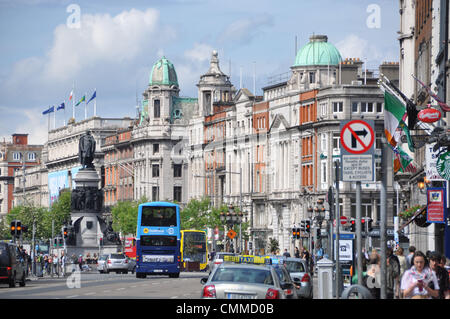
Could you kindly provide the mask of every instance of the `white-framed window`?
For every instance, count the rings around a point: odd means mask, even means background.
[[[21,158],[21,153],[19,152],[13,152],[13,160],[20,160]]]
[[[343,111],[343,102],[333,102],[333,112],[336,113],[342,113]]]
[[[340,133],[333,133],[333,149],[335,149],[339,150],[340,148]]]
[[[352,102],[352,113],[357,113],[358,111],[358,102]]]
[[[326,152],[327,150],[327,140],[328,136],[327,133],[322,133],[321,136],[321,150],[322,152]]]
[[[376,112],[378,113],[382,113],[383,111],[383,103],[381,102],[377,102],[376,105]]]
[[[36,159],[36,153],[34,152],[28,152],[28,161],[35,161]]]

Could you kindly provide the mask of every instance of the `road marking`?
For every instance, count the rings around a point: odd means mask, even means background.
[[[170,299],[175,299],[179,297],[177,296],[174,296],[170,297]]]
[[[65,297],[67,298],[75,298],[80,296],[78,295],[74,295],[70,296]]]
[[[88,293],[83,294],[85,295],[93,295],[97,293],[95,292],[90,292]]]

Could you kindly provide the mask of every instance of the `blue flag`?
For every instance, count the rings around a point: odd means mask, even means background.
[[[88,100],[87,104],[92,100],[96,98],[96,90],[95,90],[91,98]]]
[[[42,114],[44,115],[54,112],[54,106],[51,107],[43,112]]]
[[[64,109],[65,109],[65,103],[64,102],[60,104],[57,108],[57,110]]]

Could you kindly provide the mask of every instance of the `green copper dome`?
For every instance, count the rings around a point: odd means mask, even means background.
[[[314,35],[310,37],[310,42],[300,49],[297,54],[294,66],[328,65],[338,65],[342,59],[340,53],[333,44],[327,42],[328,38],[324,35]]]
[[[174,85],[179,86],[178,84],[177,75],[174,67],[172,63],[164,57],[163,57],[153,65],[149,80],[149,85],[170,85],[168,86]]]

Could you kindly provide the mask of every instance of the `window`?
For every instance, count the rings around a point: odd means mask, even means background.
[[[159,144],[153,144],[153,154],[155,154],[159,153]]]
[[[373,104],[374,103],[371,102],[367,103],[367,112],[373,112]]]
[[[182,177],[182,164],[174,164],[174,177]]]
[[[333,149],[340,149],[340,133],[333,133]]]
[[[309,83],[315,83],[315,72],[309,72]]]
[[[20,160],[21,158],[21,153],[19,152],[14,152],[13,155],[13,160]]]
[[[377,102],[376,105],[376,111],[377,113],[381,113],[383,111],[382,107],[382,103],[381,102]]]
[[[159,177],[159,164],[153,164],[152,167],[152,177]]]
[[[333,102],[333,112],[336,113],[343,112],[343,102]]]
[[[321,166],[321,182],[323,183],[327,183],[327,163],[326,161],[322,161]]]
[[[182,202],[182,187],[180,186],[174,186],[174,201],[181,202]]]
[[[158,99],[154,100],[154,118],[160,118],[160,101],[161,100]]]
[[[367,102],[361,102],[361,112],[367,112]]]
[[[157,186],[153,186],[152,189],[152,201],[159,201],[159,187]]]
[[[352,102],[352,111],[353,113],[357,113],[358,111],[358,102]]]

